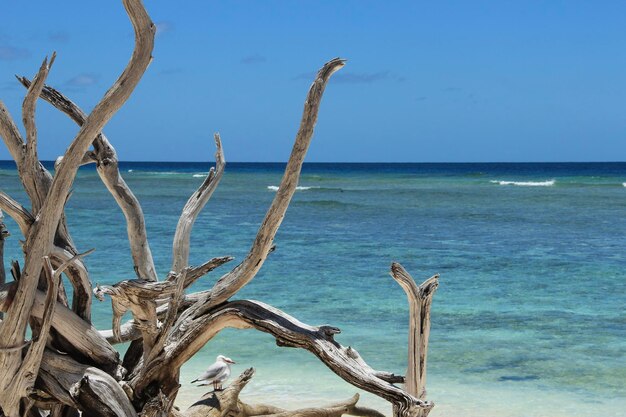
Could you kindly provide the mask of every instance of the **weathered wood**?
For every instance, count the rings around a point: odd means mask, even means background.
[[[39,376],[39,389],[43,389],[63,404],[79,409],[87,416],[101,417],[136,417],[136,413],[124,391],[113,377],[97,368],[79,363],[67,355],[61,355],[47,349],[44,353]]]
[[[175,342],[171,344],[162,362],[150,369],[146,369],[144,379],[158,373],[160,369],[177,369],[220,331],[227,327],[243,329],[252,328],[271,334],[276,338],[279,345],[306,349],[312,353],[334,372],[349,383],[383,398],[393,404],[397,416],[409,417],[420,413],[427,414],[434,403],[421,400],[380,378],[381,375],[390,375],[375,371],[364,362],[354,348],[342,346],[333,339],[340,329],[330,326],[309,326],[281,311],[258,301],[234,301],[225,303],[206,314],[185,322],[185,334],[178,334]],[[130,384],[136,387],[143,387],[141,380],[133,380]]]
[[[36,214],[43,203],[43,199],[47,196],[52,180],[52,176],[39,161],[36,161],[36,146],[26,144],[20,134],[8,111],[0,101],[0,133],[11,154],[15,161],[22,184],[31,201],[32,209],[31,213]],[[91,285],[82,285],[84,281],[84,276],[76,275],[81,272],[73,268],[66,273],[74,288],[73,308],[83,319],[90,320],[91,299],[90,294]],[[71,253],[76,253],[75,249],[66,226],[64,217],[62,214],[55,237],[55,245]],[[30,134],[36,136],[36,131],[30,115],[34,110],[34,96],[31,92],[29,101],[25,101],[26,107],[25,114],[29,115],[27,123],[32,124],[29,128]],[[25,237],[27,237],[22,219],[10,214],[18,223]],[[26,148],[30,149],[28,158]],[[81,264],[77,261],[76,268]]]
[[[89,318],[89,314],[80,314],[89,310],[91,306],[90,297],[85,294],[85,288],[90,289],[91,284],[87,270],[83,262],[75,258],[75,251],[71,251],[62,247],[56,245],[52,247],[50,254],[54,266],[57,267],[70,259],[74,258],[75,260],[68,269],[72,272],[68,274],[74,290],[73,305],[72,309],[84,318]],[[0,191],[0,209],[4,209],[17,223],[22,233],[27,238],[29,234],[30,228],[34,221],[34,218],[30,212],[6,194]]]
[[[141,338],[141,333],[139,324],[132,319],[120,326],[117,336],[113,329],[105,330],[100,330],[100,334],[107,339],[108,342],[114,344],[132,341]],[[229,256],[212,258],[212,259],[199,266],[194,267],[190,267],[185,277],[184,287],[185,289],[192,285],[195,281],[225,263],[230,262],[233,258]],[[167,311],[167,306],[161,306],[157,308],[157,316],[161,318]],[[168,277],[168,281],[174,280],[176,276],[172,274]]]
[[[32,203],[28,210],[0,190],[0,207],[16,220],[25,239],[23,269],[14,261],[12,271],[15,282],[4,284],[4,268],[0,269],[0,310],[8,314],[0,323],[0,414],[10,417],[23,416],[75,417],[80,413],[91,416],[180,417],[247,417],[259,415],[275,417],[337,417],[347,414],[369,417],[382,417],[377,411],[357,406],[358,395],[339,404],[289,411],[274,406],[243,404],[237,396],[252,376],[251,368],[225,390],[208,394],[183,414],[172,408],[179,390],[180,367],[223,328],[256,329],[273,335],[278,345],[306,349],[343,379],[392,403],[395,417],[425,417],[434,404],[425,400],[426,364],[432,295],[437,287],[437,276],[418,287],[400,265],[392,265],[392,274],[408,294],[411,311],[409,345],[409,369],[406,377],[372,369],[352,347],[344,347],[334,339],[341,330],[331,326],[309,326],[270,306],[254,301],[227,301],[253,279],[274,247],[273,241],[298,184],[304,158],[311,142],[323,93],[331,75],[345,64],[341,59],[331,60],[320,69],[306,97],[301,123],[281,183],[245,259],[218,280],[210,290],[184,296],[184,291],[197,279],[233,258],[215,258],[197,267],[188,267],[192,226],[223,176],[225,164],[220,138],[216,133],[216,164],[198,190],[189,198],[180,217],[173,241],[172,268],[164,281],[158,282],[140,204],[120,174],[116,152],[101,129],[129,97],[150,63],[155,29],[140,0],[122,0],[135,32],[135,47],[129,65],[88,116],[75,103],[44,83],[55,57],[45,61],[32,81],[17,77],[27,89],[22,111],[26,135],[24,140],[4,105],[0,101],[0,135],[14,158],[22,184]],[[99,332],[90,325],[91,289],[88,270],[71,240],[64,217],[64,207],[79,166],[95,162],[101,179],[125,215],[136,279],[94,289],[95,297],[111,296],[114,313],[112,330]],[[81,128],[63,155],[56,160],[54,178],[43,166],[37,156],[36,102],[40,96],[74,120]],[[124,361],[127,371],[121,367],[119,356],[109,343],[133,340]],[[67,300],[60,276],[65,271],[74,289],[72,310],[63,305]],[[134,319],[121,326],[121,317],[130,308]],[[0,217],[0,262],[3,254],[3,225]],[[28,325],[34,334],[32,340],[25,340]],[[406,382],[406,391],[392,384]]]
[[[99,286],[94,289],[94,294],[100,301],[104,301],[104,293],[111,297],[113,309],[113,332],[116,340],[120,340],[120,327],[122,316],[129,308],[132,312],[133,317],[141,332],[144,343],[144,358],[149,354],[153,347],[156,338],[159,332],[158,328],[157,305],[158,300],[168,300],[177,289],[174,281],[155,282],[140,280],[126,280],[111,286]]]
[[[8,416],[17,416],[20,412],[20,404],[23,398],[26,398],[34,385],[46,344],[51,325],[57,298],[59,276],[54,274],[49,258],[44,258],[44,275],[46,276],[48,289],[44,303],[42,321],[37,337],[31,343],[24,357],[17,368],[14,378],[10,380],[3,378],[0,381],[1,385],[0,396],[0,402],[3,412]],[[21,355],[21,349],[17,350],[5,345],[3,348],[8,348],[13,352]],[[31,406],[31,400],[27,400],[27,407]]]
[[[225,160],[221,142],[220,136],[217,132],[214,137],[217,150],[215,154],[216,166],[210,170],[207,176],[199,188],[188,200],[184,207],[176,228],[173,244],[173,253],[172,272],[176,274],[179,273],[188,266],[191,232],[194,224],[197,217],[208,201],[219,184],[224,172],[225,164]]]
[[[92,363],[108,370],[116,369],[119,362],[119,354],[95,328],[75,314],[74,312],[61,304],[57,304],[52,319],[52,328],[62,336],[74,350],[74,352],[87,359]],[[13,282],[0,286],[0,311],[6,312],[9,306],[13,301],[14,287],[17,285]],[[45,296],[41,291],[36,291],[35,298],[30,314],[34,317],[41,319],[44,313]]]
[[[4,244],[5,240],[10,234],[4,223],[4,216],[1,208],[0,211],[0,287],[6,282],[6,275],[4,263]],[[3,317],[3,312],[0,312],[0,321]]]
[[[5,211],[10,216],[14,219],[24,236],[27,237],[30,226],[34,221],[34,218],[27,209],[20,204],[5,193],[0,190],[0,209]]]
[[[134,268],[138,278],[151,281],[157,281],[157,276],[147,236],[144,216],[140,203],[126,183],[119,170],[117,154],[114,148],[103,133],[99,132],[93,141],[94,151],[88,151],[83,157],[81,164],[96,163],[96,169],[102,181],[117,203],[125,217],[127,224],[127,231]],[[76,104],[51,86],[45,85],[40,93],[40,97],[70,117],[74,122],[80,126],[84,125],[87,115]],[[17,76],[18,81],[28,89],[32,82],[23,76]],[[63,159],[61,156],[54,165],[60,164]]]
[[[22,278],[18,283],[17,290],[6,317],[0,325],[0,348],[14,346],[23,340],[35,296],[38,280],[42,267],[43,259],[50,251],[69,191],[84,155],[95,137],[113,115],[128,99],[150,62],[154,42],[155,28],[144,8],[140,0],[124,0],[124,5],[135,32],[135,49],[128,65],[119,78],[92,111],[64,155],[64,159],[57,169],[47,194],[52,197],[45,199],[26,241],[25,248],[25,262]],[[19,352],[0,352],[0,368],[6,370],[5,379],[11,380],[16,376],[22,362]],[[0,392],[0,406],[9,417],[16,415],[15,401]],[[35,92],[35,102],[40,93],[35,88],[36,82],[28,89]],[[33,139],[32,129],[27,128],[27,133]],[[5,406],[11,407],[8,411]]]
[[[249,252],[245,259],[230,272],[221,277],[211,290],[202,295],[203,300],[197,304],[197,313],[192,307],[193,314],[202,313],[219,304],[229,299],[254,278],[262,266],[273,245],[274,238],[297,187],[303,162],[312,139],[323,94],[326,86],[331,76],[345,65],[345,60],[337,58],[326,63],[318,72],[310,88],[305,101],[303,113],[299,129],[296,136],[291,154],[277,192],[270,207],[267,212]]]
[[[200,400],[190,406],[181,416],[188,417],[251,417],[255,416],[272,417],[339,417],[345,414],[367,417],[385,417],[379,412],[372,409],[356,406],[360,396],[356,394],[348,400],[322,407],[312,407],[293,410],[287,410],[266,404],[246,404],[239,399],[240,392],[250,380],[254,373],[254,369],[250,368],[245,371],[223,391],[216,391],[205,393]]]
[[[419,398],[425,398],[427,355],[428,343],[430,328],[430,312],[433,296],[438,286],[439,275],[433,276],[418,286],[408,272],[399,263],[392,263],[390,274],[403,289],[407,295],[409,306],[409,332],[408,355],[408,364],[405,387],[408,393]]]

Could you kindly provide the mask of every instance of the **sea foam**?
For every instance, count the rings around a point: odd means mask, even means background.
[[[505,185],[526,186],[541,186],[545,187],[554,185],[556,181],[555,180],[539,181],[506,181],[496,180],[492,180],[489,182],[501,185]]]
[[[297,185],[296,190],[300,191],[314,189],[320,188],[321,187],[311,186],[298,186]],[[271,191],[278,191],[280,187],[271,185],[266,187],[268,188],[267,189]]]

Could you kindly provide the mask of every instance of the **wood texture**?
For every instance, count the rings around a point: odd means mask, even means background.
[[[0,268],[0,310],[6,314],[0,321],[0,416],[57,417],[97,416],[136,417],[339,417],[346,414],[368,417],[382,417],[377,411],[358,406],[358,396],[327,406],[287,410],[271,405],[242,403],[238,396],[254,373],[250,368],[223,391],[208,393],[184,413],[173,407],[180,387],[180,368],[223,328],[253,329],[273,335],[278,345],[308,350],[345,381],[391,402],[395,417],[425,417],[434,405],[425,399],[427,353],[432,297],[438,285],[437,275],[419,286],[399,264],[392,264],[392,276],[406,291],[410,304],[408,369],[406,376],[371,368],[354,348],[337,342],[341,330],[330,325],[310,326],[281,311],[259,301],[229,301],[254,278],[274,248],[274,239],[298,184],[304,159],[312,140],[323,94],[332,74],[344,66],[345,61],[337,58],[326,63],[318,72],[306,96],[300,126],[279,187],[245,258],[205,291],[184,294],[200,278],[234,258],[228,256],[216,257],[196,267],[188,266],[193,225],[217,187],[226,169],[220,136],[216,134],[215,166],[184,206],[173,237],[171,270],[159,281],[150,249],[142,207],[120,174],[116,151],[102,132],[105,125],[129,98],[151,61],[156,29],[140,0],[122,0],[135,34],[135,46],[129,64],[89,115],[75,103],[45,83],[56,55],[46,58],[34,78],[17,77],[27,89],[22,108],[24,139],[4,104],[0,101],[0,135],[15,161],[21,181],[30,202],[28,209],[0,190],[0,209],[16,221],[24,238],[24,263],[12,262],[13,282],[7,282],[3,263]],[[95,162],[99,176],[125,216],[136,279],[121,279],[115,284],[92,287],[84,258],[90,251],[79,253],[70,236],[63,211],[79,166]],[[54,176],[39,162],[36,105],[41,97],[81,126],[78,133],[56,163]],[[97,298],[111,297],[113,312],[112,329],[99,331],[90,324],[92,294]],[[122,361],[111,344],[132,341]],[[73,292],[71,310],[61,275],[69,277]],[[0,212],[0,258],[3,262],[3,246],[6,233]],[[122,316],[130,310],[133,319],[122,325]],[[33,336],[27,341],[27,328]],[[405,383],[404,389],[393,384]]]

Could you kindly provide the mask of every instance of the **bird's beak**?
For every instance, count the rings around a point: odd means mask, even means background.
[[[236,362],[230,359],[225,360],[229,363],[234,364],[236,364]]]

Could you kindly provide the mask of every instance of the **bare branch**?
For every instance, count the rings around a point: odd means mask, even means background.
[[[136,413],[125,393],[116,380],[108,374],[97,368],[79,363],[67,355],[61,355],[46,349],[44,353],[39,376],[44,389],[60,402],[82,411],[84,416],[105,417],[115,416],[124,417],[137,417]]]
[[[306,349],[312,353],[334,372],[349,383],[390,401],[399,412],[397,415],[408,415],[417,409],[424,410],[424,414],[433,407],[433,403],[416,398],[379,377],[382,373],[375,371],[364,362],[354,348],[342,346],[333,339],[340,329],[329,326],[310,326],[273,307],[257,301],[234,301],[228,302],[204,315],[185,322],[185,331],[172,335],[166,356],[159,365],[166,369],[177,369],[220,331],[226,327],[241,328],[253,328],[273,335],[279,345]],[[149,369],[146,373],[147,376],[156,370]]]
[[[30,212],[20,204],[5,193],[0,190],[0,209],[4,210],[8,214],[10,215],[19,226],[23,236],[27,237],[30,226],[34,221],[34,219]]]
[[[48,194],[54,197],[45,201],[34,227],[26,243],[27,254],[23,276],[6,318],[0,325],[0,347],[5,343],[12,345],[24,337],[29,311],[32,305],[38,278],[42,265],[42,258],[50,251],[53,238],[63,211],[65,201],[81,161],[94,138],[113,115],[128,99],[150,62],[154,39],[155,29],[140,0],[125,0],[124,4],[135,31],[135,48],[130,62],[120,77],[97,105],[87,119],[65,154],[63,160],[56,173]],[[6,362],[15,363],[15,356],[0,355],[0,366]],[[8,369],[7,378],[10,380],[17,368]]]
[[[94,327],[82,319],[74,312],[61,304],[57,304],[52,319],[52,326],[64,339],[68,341],[68,346],[85,358],[107,370],[116,369],[119,361],[119,354]],[[16,282],[5,284],[0,286],[0,311],[6,312],[14,301],[14,289]],[[35,301],[30,313],[32,317],[42,318],[45,310],[45,295],[40,291],[36,291]]]
[[[233,260],[234,258],[230,256],[225,256],[223,257],[219,257],[213,258],[201,265],[196,267],[190,267],[186,275],[185,280],[184,288],[190,287],[195,281],[208,273],[218,267],[224,264]]]
[[[208,201],[217,187],[223,175],[225,166],[225,161],[219,133],[215,133],[214,137],[217,150],[215,155],[216,163],[215,169],[211,168],[208,175],[199,188],[188,200],[184,207],[178,222],[173,243],[173,255],[172,272],[179,273],[188,266],[188,261],[190,249],[190,239],[193,226],[197,217]]]
[[[59,285],[60,274],[56,274],[50,262],[50,259],[46,257],[44,260],[44,274],[46,278],[48,288],[44,304],[42,322],[37,339],[31,345],[24,359],[17,379],[26,378],[28,386],[24,388],[33,387],[41,360],[47,341],[55,309]]]
[[[215,285],[205,296],[207,302],[199,303],[199,311],[203,312],[227,300],[254,278],[262,266],[273,245],[273,240],[283,219],[291,199],[295,193],[304,159],[312,138],[323,93],[327,83],[332,74],[344,66],[345,60],[337,58],[325,64],[318,72],[316,78],[308,92],[300,125],[293,148],[277,193],[260,227],[249,253],[241,264],[219,279]]]
[[[0,134],[17,165],[21,164],[24,154],[25,145],[20,133],[12,117],[3,102],[0,99]]]
[[[139,202],[126,183],[120,173],[116,151],[101,131],[93,141],[94,151],[87,151],[80,162],[81,166],[95,161],[97,171],[101,179],[108,190],[113,196],[125,217],[127,224],[127,232],[135,271],[138,278],[153,281],[157,281],[157,276],[152,255],[148,242],[144,216]],[[46,85],[41,92],[40,97],[67,115],[80,126],[84,124],[87,116],[75,103],[52,87]],[[23,76],[17,76],[18,81],[28,89],[32,82]],[[64,157],[59,157],[54,166],[60,165]]]
[[[154,345],[159,332],[158,328],[157,305],[158,300],[169,300],[177,290],[177,284],[173,281],[154,282],[139,280],[126,280],[111,286],[98,286],[94,289],[94,293],[99,300],[103,301],[105,293],[111,297],[113,310],[113,335],[119,340],[119,332],[122,315],[130,308],[135,322],[141,331],[143,343],[144,360],[148,357]],[[181,285],[185,282],[183,277]]]
[[[155,341],[145,362],[146,364],[153,360],[161,352],[168,337],[171,333],[171,329],[177,317],[179,305],[184,294],[184,285],[186,281],[186,276],[188,273],[188,269],[186,268],[175,278],[175,289],[171,295],[164,321],[161,326],[160,332]]]
[[[10,234],[4,223],[4,216],[1,208],[0,210],[0,286],[6,282],[6,275],[4,263],[4,241]],[[0,321],[3,317],[3,315],[0,311]]]
[[[409,315],[409,324],[408,363],[405,387],[408,393],[419,398],[425,398],[426,372],[428,343],[430,328],[430,310],[434,293],[438,286],[439,275],[432,276],[418,287],[408,272],[398,263],[394,262],[391,266],[390,274],[403,289],[407,295],[410,310]]]
[[[49,61],[46,56],[40,68],[28,90],[23,102],[22,111],[22,116],[23,122],[26,132],[27,143],[26,144],[26,162],[32,171],[39,161],[37,155],[37,130],[35,120],[35,112],[37,100],[57,54],[53,53]],[[44,200],[46,196],[40,196],[40,201]]]
[[[58,282],[55,282],[52,267],[47,257],[44,261],[44,274],[48,282],[48,289],[45,301],[42,323],[39,329],[39,334],[32,342],[14,377],[11,381],[5,381],[5,385],[0,392],[0,402],[5,413],[9,416],[17,415],[20,407],[20,402],[23,397],[27,397],[35,383],[35,379],[38,373],[41,360],[46,344],[56,303],[56,299],[58,291]]]

